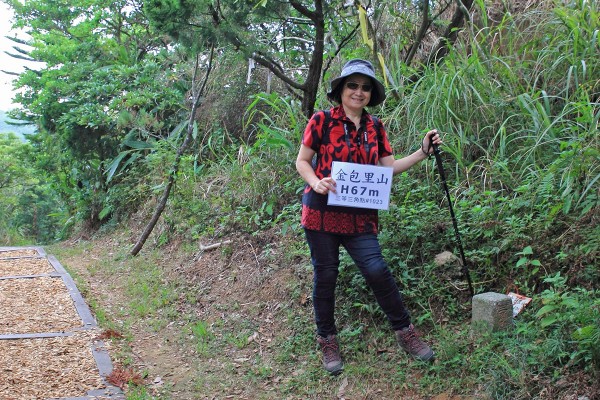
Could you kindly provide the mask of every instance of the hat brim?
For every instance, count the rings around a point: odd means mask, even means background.
[[[386,99],[385,89],[384,85],[377,79],[372,76],[358,72],[353,72],[349,74],[343,74],[331,81],[331,86],[330,90],[327,94],[328,98],[335,101],[334,97],[333,97],[337,90],[339,85],[344,81],[344,79],[351,75],[358,74],[365,76],[371,79],[374,87],[371,93],[371,98],[367,106],[375,106],[380,104]]]

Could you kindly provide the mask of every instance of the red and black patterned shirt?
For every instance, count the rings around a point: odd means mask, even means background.
[[[346,115],[342,105],[330,109],[328,119],[324,111],[320,111],[314,114],[307,124],[303,135],[302,144],[316,151],[315,173],[320,180],[330,176],[333,161],[351,162],[365,164],[378,165],[379,159],[393,154],[385,129],[379,119],[376,125],[370,114],[364,111],[358,129],[355,125]],[[301,224],[306,229],[341,234],[378,233],[378,210],[339,206],[327,206],[327,195],[318,194],[307,184],[303,194]],[[329,127],[324,127],[327,119]]]

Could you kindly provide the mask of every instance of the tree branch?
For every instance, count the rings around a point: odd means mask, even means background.
[[[316,22],[318,15],[317,11],[313,12],[308,9],[303,5],[297,1],[295,0],[290,0],[290,3],[294,9],[295,9],[301,14],[305,16],[311,20],[311,21]]]
[[[24,56],[20,54],[10,53],[12,52],[5,51],[6,54],[14,58],[20,59],[31,62],[39,62],[38,60],[32,59],[34,58]]]
[[[322,75],[324,76],[329,69],[334,59],[345,46],[348,43],[354,38],[360,26],[360,24],[356,24],[353,30],[344,38],[342,40],[339,46],[337,46],[333,56],[328,59],[326,64],[323,68]]]
[[[272,59],[265,55],[260,53],[255,53],[251,56],[258,64],[270,70],[277,77],[290,86],[296,89],[303,90],[304,86],[288,77],[283,70],[283,68]]]
[[[450,23],[436,46],[431,53],[427,64],[438,63],[445,57],[449,51],[449,49],[455,42],[462,27],[463,27],[465,18],[468,18],[468,14],[473,4],[473,0],[456,0],[457,4],[457,8],[455,11]]]
[[[17,77],[21,75],[18,73],[4,70],[0,70],[2,72],[5,74],[10,75],[17,76]]]
[[[421,77],[424,70],[433,63],[438,63],[442,61],[456,41],[459,33],[464,24],[465,17],[468,18],[468,14],[473,4],[473,0],[456,0],[457,4],[457,7],[450,22],[442,36],[440,38],[436,47],[432,50],[426,63],[422,65],[419,71],[415,73],[406,80],[409,82],[414,83]]]
[[[406,58],[404,62],[408,65],[410,65],[426,33],[429,28],[431,21],[429,18],[429,1],[423,1],[424,6],[422,12],[423,14],[421,24],[414,41]]]
[[[27,40],[21,39],[20,39],[16,37],[5,35],[4,37],[14,42],[24,45],[30,45]]]

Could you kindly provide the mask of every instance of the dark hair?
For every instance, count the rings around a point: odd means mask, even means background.
[[[345,82],[348,78],[343,78],[343,79],[328,96],[330,100],[338,104],[341,104],[341,96]]]

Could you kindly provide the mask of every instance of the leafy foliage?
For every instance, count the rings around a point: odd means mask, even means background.
[[[111,181],[115,172],[109,168],[120,146],[127,146],[134,141],[151,142],[165,138],[176,124],[175,119],[182,108],[181,97],[188,88],[179,81],[185,69],[176,69],[177,51],[169,51],[159,37],[151,33],[141,13],[141,5],[133,1],[114,2],[107,5],[102,2],[87,2],[72,4],[34,2],[10,2],[15,12],[17,27],[28,27],[32,38],[30,56],[44,64],[28,70],[19,77],[16,86],[24,89],[15,97],[25,108],[20,115],[34,122],[40,127],[36,144],[44,153],[60,155],[46,160],[48,169],[58,172],[61,184],[57,188],[64,201],[78,205],[74,210],[78,218],[95,228],[120,206],[109,200],[116,195],[110,193],[111,187],[120,184],[118,179]],[[127,198],[122,205],[129,204]],[[129,157],[131,163],[136,159]]]
[[[5,245],[16,244],[45,243],[65,238],[67,233],[63,228],[67,221],[68,216],[65,204],[60,201],[50,176],[36,162],[36,154],[32,145],[23,141],[12,134],[0,134],[0,216],[0,242]]]

